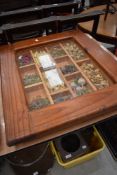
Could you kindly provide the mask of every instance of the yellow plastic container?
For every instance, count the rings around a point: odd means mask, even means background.
[[[76,165],[84,162],[93,158],[97,155],[105,148],[105,144],[103,140],[95,127],[94,128],[94,143],[96,140],[96,148],[95,150],[84,155],[68,162],[63,162],[63,160],[62,160],[60,155],[58,151],[56,150],[54,145],[53,142],[50,142],[51,147],[52,151],[56,158],[58,163],[65,168],[70,168]]]

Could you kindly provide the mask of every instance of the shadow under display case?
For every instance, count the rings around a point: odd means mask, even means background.
[[[101,120],[110,116],[111,113],[115,114],[117,111],[117,84],[116,86],[117,78],[117,64],[112,55],[106,51],[95,41],[90,37],[79,31],[71,31],[40,38],[19,42],[10,46],[7,46],[7,53],[6,51],[6,47],[1,49],[1,64],[2,86],[3,103],[7,142],[8,145],[13,145],[28,138],[33,138],[33,136],[40,135],[40,142],[55,137]]]

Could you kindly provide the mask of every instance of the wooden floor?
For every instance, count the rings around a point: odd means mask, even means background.
[[[100,19],[98,28],[97,33],[97,34],[102,35],[108,37],[117,37],[117,36],[114,35],[116,35],[117,23],[117,12],[114,14],[108,14],[107,18],[104,22],[104,15],[102,15]],[[90,32],[92,28],[93,21],[89,22],[80,23],[80,28],[81,26],[83,30],[84,29]],[[82,12],[83,13],[90,12],[94,10],[101,10],[105,9],[106,6],[104,5],[100,6],[98,6],[90,8],[89,9]],[[115,4],[113,5],[116,6],[117,9],[117,4]]]

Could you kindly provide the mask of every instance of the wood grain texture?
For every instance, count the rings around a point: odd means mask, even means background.
[[[31,113],[31,121],[34,133],[37,132],[49,131],[49,130],[53,129],[53,132],[58,127],[62,129],[74,125],[80,125],[83,121],[92,119],[93,116],[96,120],[97,120],[98,115],[102,115],[105,114],[110,111],[117,108],[117,101],[116,96],[117,98],[116,90],[117,92],[117,87],[116,85],[112,85],[114,86],[103,90],[101,90],[91,94],[85,95],[76,99],[55,105],[53,105],[51,106],[38,112],[35,111]],[[49,113],[48,111],[49,107],[50,108]],[[35,117],[33,117],[34,115],[35,113]],[[43,119],[44,116],[44,121]]]
[[[25,137],[25,135],[30,134],[30,128],[28,118],[28,112],[23,92],[21,83],[16,65],[14,54],[12,52],[14,51],[10,48],[12,47],[6,47],[8,48],[4,50],[5,52],[2,50],[1,61],[1,67],[2,85],[3,104],[4,112],[7,137],[8,144],[10,144],[11,141],[12,143],[13,138],[19,139],[19,137]]]
[[[93,40],[81,32],[79,31],[73,31],[69,32],[66,32],[59,34],[52,35],[47,37],[42,37],[35,41],[35,39],[19,42],[15,44],[9,46],[5,46],[0,49],[1,61],[1,68],[2,90],[3,104],[5,124],[6,130],[7,144],[10,145],[27,140],[27,138],[38,138],[38,142],[41,142],[71,131],[78,128],[89,125],[106,118],[113,114],[117,113],[117,77],[117,63],[113,56],[108,53],[104,50]],[[62,39],[69,38],[71,37],[74,38],[87,52],[97,63],[101,67],[114,83],[111,87],[106,88],[68,101],[57,104],[51,105],[42,109],[31,111],[29,111],[26,102],[24,91],[19,74],[15,58],[15,50],[17,50],[42,44]]]

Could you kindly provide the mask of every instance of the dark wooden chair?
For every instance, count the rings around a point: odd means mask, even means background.
[[[44,18],[39,20],[35,20],[28,22],[12,24],[7,24],[2,26],[2,29],[6,37],[8,42],[11,43],[22,40],[32,38],[38,37],[43,35],[44,31],[46,35],[48,35],[52,33],[56,33],[57,31],[57,18],[53,16],[50,17],[46,18]]]
[[[81,0],[80,5],[80,11],[83,11],[85,7],[85,0]]]
[[[89,6],[92,7],[100,5],[108,4],[107,3],[108,0],[89,0]]]
[[[6,38],[1,28],[0,29],[0,45],[6,44],[7,42]]]
[[[116,40],[114,52],[117,57],[117,25],[116,27]]]
[[[117,8],[112,4],[117,3],[117,0],[89,0],[90,7],[92,7],[102,5],[106,5],[106,9],[104,9],[105,13],[104,21],[105,20],[106,20],[108,13],[113,13],[111,14],[116,13],[117,9]]]
[[[4,12],[0,13],[0,25],[6,24],[9,23],[13,23],[24,22],[37,19],[41,19],[43,16],[43,8],[39,6],[34,6],[36,7],[31,7],[20,9],[15,10],[11,11]]]
[[[62,15],[76,14],[78,11],[78,7],[80,3],[79,1],[71,1],[73,2],[60,3],[48,5],[43,6],[43,13],[45,17],[52,16],[61,16],[59,15],[64,16]]]
[[[106,45],[109,44],[109,48],[108,46],[107,49],[114,53],[115,51],[116,46],[117,48],[117,39],[116,37],[112,39],[109,38],[105,36],[104,37],[97,35],[97,30],[99,22],[100,16],[101,15],[105,14],[105,12],[101,10],[96,10],[98,11],[94,11],[87,13],[79,14],[68,16],[59,17],[58,31],[61,32],[68,30],[70,30],[76,28],[78,26],[80,29],[80,26],[77,25],[78,23],[83,22],[89,21],[93,20],[94,21],[93,24],[91,32],[89,32],[94,38],[100,42],[102,42],[103,45],[104,43],[104,47],[106,42]],[[69,24],[69,27],[66,25]],[[86,30],[85,32],[87,32]]]
[[[88,13],[80,14],[73,15],[69,16],[59,17],[60,21],[59,19],[58,31],[61,32],[66,30],[70,30],[71,29],[76,28],[77,24],[81,22],[84,22],[92,20],[94,21],[92,29],[92,35],[95,36],[95,34],[96,34],[99,21],[100,15],[104,14],[104,12],[100,10],[96,10],[98,11],[93,11]],[[71,28],[65,28],[66,24],[71,24]]]
[[[28,7],[30,7],[38,5],[38,1],[41,1],[39,0],[21,0],[23,1],[19,0],[0,0],[0,12],[12,11],[13,10],[20,9]]]
[[[41,1],[41,5],[45,5],[56,4],[68,2],[73,2],[75,0],[39,0],[40,3]]]
[[[117,3],[117,0],[107,0],[107,3],[105,11],[105,15],[104,20],[108,19],[107,18],[108,13],[111,12],[113,14],[117,12],[117,8],[113,5],[113,3]],[[110,8],[111,6],[111,10]]]

